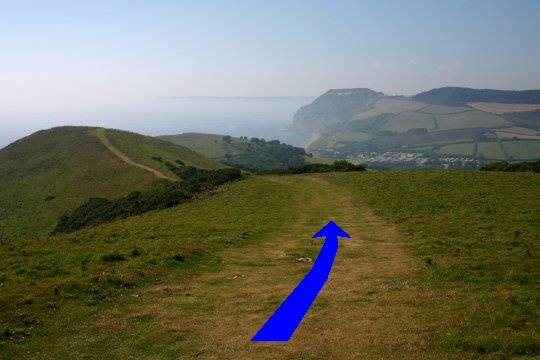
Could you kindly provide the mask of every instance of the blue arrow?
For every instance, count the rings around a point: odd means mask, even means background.
[[[288,341],[291,337],[327,280],[333,264],[338,247],[338,237],[350,238],[350,236],[332,221],[331,221],[322,228],[312,238],[327,237],[314,264],[309,272],[293,291],[259,330],[251,340],[255,342],[262,341]]]

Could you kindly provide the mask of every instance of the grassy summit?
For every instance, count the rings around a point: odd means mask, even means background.
[[[184,147],[149,137],[121,131],[86,127],[61,127],[37,132],[0,150],[0,235],[45,233],[52,230],[59,215],[65,211],[79,205],[90,197],[115,197],[143,188],[157,180],[156,173],[162,174],[166,177],[177,179],[164,165],[165,161],[181,160],[187,164],[202,168],[218,168],[222,166]],[[104,144],[103,138],[117,150],[113,151]]]

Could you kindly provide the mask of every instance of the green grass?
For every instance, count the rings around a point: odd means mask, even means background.
[[[538,237],[540,229],[540,176],[533,174],[480,173],[472,172],[431,172],[413,173],[402,172],[393,174],[373,173],[358,175],[327,175],[334,183],[354,189],[354,197],[359,201],[367,201],[378,214],[395,223],[406,238],[410,249],[423,264],[419,276],[420,281],[430,288],[442,291],[441,298],[420,310],[423,317],[428,321],[436,320],[436,327],[432,329],[439,345],[453,351],[457,349],[482,355],[539,355],[540,345],[537,334],[540,314],[540,244]]]
[[[59,215],[68,209],[77,206],[90,197],[112,197],[126,194],[131,191],[147,186],[154,181],[153,175],[124,163],[115,156],[91,133],[95,129],[78,127],[65,127],[38,132],[14,143],[0,151],[0,236],[42,234],[52,230]]]
[[[446,130],[468,128],[479,128],[498,127],[508,125],[508,122],[500,116],[489,113],[474,110],[453,114],[444,114],[436,116],[439,130]]]
[[[154,318],[128,318],[130,333],[115,331],[117,319],[125,318],[141,299],[135,297],[146,285],[158,286],[162,281],[174,279],[180,284],[197,274],[219,271],[226,260],[219,253],[225,250],[243,247],[266,238],[271,234],[291,226],[302,213],[303,200],[312,189],[285,186],[255,178],[231,185],[214,195],[176,208],[147,214],[70,235],[38,238],[3,239],[0,243],[0,280],[2,291],[0,295],[0,344],[0,352],[9,358],[23,358],[46,354],[46,358],[99,357],[177,357],[189,350],[190,344],[198,340],[180,332],[160,334]],[[209,306],[208,300],[201,299],[188,305],[194,310]]]
[[[334,216],[335,209],[350,209],[349,221],[362,224],[364,218],[352,204],[366,204],[383,220],[378,220],[381,234],[385,234],[385,221],[396,226],[401,241],[415,259],[417,269],[383,285],[403,291],[414,285],[421,290],[415,295],[423,301],[415,310],[414,321],[426,324],[426,359],[442,354],[455,358],[500,358],[523,355],[538,355],[540,347],[537,335],[540,300],[539,232],[540,228],[540,177],[534,174],[516,173],[442,172],[366,172],[272,177],[258,176],[227,186],[213,195],[170,209],[146,214],[64,236],[0,239],[0,353],[7,358],[178,358],[211,354],[212,338],[204,339],[184,325],[194,321],[219,329],[220,323],[212,323],[221,313],[222,304],[214,290],[226,288],[232,279],[207,276],[221,273],[233,260],[227,254],[270,249],[272,257],[259,262],[246,258],[241,265],[246,279],[253,275],[250,268],[264,271],[290,263],[306,265],[294,269],[300,278],[309,265],[296,261],[295,257],[314,257],[317,248],[299,240],[297,248],[275,250],[271,243],[279,236],[297,235],[298,224],[306,224],[306,233]],[[381,301],[377,292],[368,296],[359,292],[357,303],[349,303],[344,317],[332,321],[346,322],[356,308]],[[360,243],[340,253],[340,266],[346,266],[347,259],[362,258],[364,246],[360,239],[350,239]],[[382,339],[374,337],[373,358],[388,358],[392,351]],[[313,308],[316,314],[335,308],[340,299],[329,296]],[[259,304],[239,303],[271,312],[282,298],[276,295]],[[377,275],[378,267],[357,275],[359,283]],[[325,346],[323,342],[320,349],[297,349],[322,356]],[[413,328],[405,326],[398,332],[407,338]],[[249,346],[249,339],[239,339],[235,346]],[[256,353],[263,357],[269,348],[259,347]],[[352,281],[347,284],[354,295],[357,284]],[[294,257],[280,257],[281,252],[293,253]],[[166,317],[180,310],[182,317]],[[241,316],[246,309],[239,308],[235,316]],[[398,296],[392,301],[408,301]],[[337,334],[348,338],[356,334]],[[378,256],[385,257],[385,247]],[[235,319],[226,318],[229,326]],[[390,267],[397,264],[380,262]]]
[[[231,144],[226,143],[223,139],[223,135],[214,134],[192,133],[183,133],[185,134],[160,136],[159,138],[191,149],[212,159],[220,161],[224,160],[227,153],[238,154],[242,152],[242,149],[237,146],[247,143],[249,141],[234,137],[231,138]]]
[[[156,169],[174,178],[176,176],[164,165],[167,161],[174,163],[175,159],[183,161],[185,165],[206,169],[215,169],[224,167],[224,166],[186,147],[156,138],[129,132],[117,130],[107,129],[105,134],[112,144],[123,153],[136,162]],[[157,156],[163,161],[156,161]]]
[[[425,128],[431,131],[434,127],[434,123],[432,115],[422,113],[418,112],[404,112],[390,118],[380,130],[385,130],[399,132],[405,132],[408,130],[416,128]]]
[[[501,142],[502,145],[507,154],[514,159],[519,160],[529,160],[540,159],[540,141],[530,140],[519,140],[517,141],[505,141]]]
[[[310,145],[310,149],[337,148],[351,142],[361,142],[368,141],[374,137],[369,134],[364,132],[358,131],[350,131],[348,132],[335,132],[325,133],[321,135],[320,139]]]
[[[162,136],[160,138],[167,141],[187,147],[215,160],[231,166],[239,166],[245,169],[256,170],[266,170],[280,168],[286,168],[292,166],[300,166],[305,164],[307,155],[303,149],[282,143],[276,140],[268,141],[263,139],[242,137],[235,137],[212,134],[190,133]]]
[[[478,147],[476,156],[482,156],[486,159],[506,160],[506,155],[503,150],[499,142],[486,142],[482,143],[478,143]]]
[[[102,197],[109,198],[125,195],[132,191],[143,189],[156,180],[153,174],[124,162],[107,149],[96,135],[96,131],[105,131],[101,129],[84,127],[61,127],[35,133],[10,145],[0,151],[0,236],[45,234],[52,230],[59,216],[66,211],[79,205],[91,197]],[[172,161],[179,159],[186,163],[205,168],[216,168],[220,165],[195,153],[188,149],[149,137],[116,130],[106,130],[107,135],[111,142],[132,159],[168,173],[163,164],[151,159],[154,155]]]
[[[439,149],[436,150],[437,153],[444,154],[461,155],[470,156],[474,156],[475,154],[474,155],[475,144],[471,142],[472,143],[460,143],[443,146]]]

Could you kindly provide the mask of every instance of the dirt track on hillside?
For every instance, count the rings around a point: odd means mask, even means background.
[[[155,169],[145,165],[136,162],[131,159],[114,146],[106,137],[105,133],[105,129],[97,129],[94,133],[100,140],[104,145],[108,149],[116,156],[121,160],[126,163],[152,173],[157,178],[161,179],[174,180],[169,177],[161,172]]]
[[[418,264],[408,253],[402,240],[395,228],[373,214],[367,206],[354,200],[346,189],[332,184],[318,176],[300,177],[264,177],[278,186],[311,187],[316,196],[305,199],[304,210],[298,222],[293,226],[256,245],[227,252],[227,263],[222,271],[203,275],[190,282],[188,286],[171,283],[149,289],[155,302],[138,311],[155,317],[164,329],[193,336],[197,343],[192,354],[184,354],[184,358],[223,359],[368,359],[396,358],[436,359],[442,356],[429,349],[429,325],[417,319],[419,309],[436,295],[419,289],[413,280]],[[334,220],[351,235],[351,239],[340,239],[340,246],[333,269],[328,281],[290,341],[286,343],[253,343],[249,340],[309,270],[313,262],[306,261],[306,255],[320,248],[321,240],[309,240],[319,224],[321,218]],[[156,301],[155,296],[166,289],[168,294]]]

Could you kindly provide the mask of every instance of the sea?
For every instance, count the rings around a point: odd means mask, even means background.
[[[311,135],[294,132],[289,130],[294,113],[302,106],[310,103],[314,97],[163,97],[131,105],[88,108],[53,114],[34,114],[30,116],[0,115],[0,149],[13,141],[39,130],[58,126],[71,125],[97,126],[131,131],[152,136],[178,134],[188,132],[194,132],[263,138],[267,140],[278,140],[296,146],[305,146],[309,141]]]

